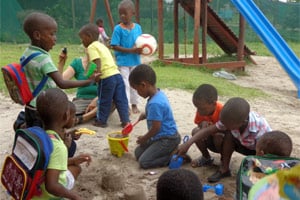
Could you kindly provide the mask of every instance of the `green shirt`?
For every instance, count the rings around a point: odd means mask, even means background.
[[[97,95],[97,85],[95,84],[91,84],[93,85],[90,85],[82,87],[78,87],[77,90],[76,96],[77,98],[94,99]],[[70,65],[73,69],[75,72],[74,76],[76,80],[87,80],[88,78],[86,75],[85,69],[84,68],[82,64],[82,59],[80,58],[75,58],[71,63]],[[94,63],[92,63],[87,66],[87,72],[91,66]]]
[[[57,133],[51,130],[48,130],[46,131],[49,136],[50,137],[53,144],[53,150],[51,154],[47,169],[55,169],[60,171],[59,179],[59,183],[66,187],[67,182],[66,173],[68,169],[68,151],[66,146],[63,141]],[[45,189],[45,184],[44,182],[41,186],[42,190],[42,194],[41,196],[32,198],[34,200],[57,200],[62,199],[64,198],[58,197],[56,197],[47,192],[46,187]]]
[[[43,53],[39,55],[30,60],[26,66],[25,64],[24,70],[29,87],[32,92],[34,91],[34,90],[38,85],[41,81],[43,77],[52,72],[58,71],[51,58],[51,57],[48,52],[38,47],[32,45],[27,48],[23,54],[22,58],[26,58],[35,52],[39,52]],[[55,82],[49,77],[46,83],[41,91],[45,90],[49,88],[55,88],[56,86]],[[36,107],[36,98],[34,98],[30,103],[31,106]]]

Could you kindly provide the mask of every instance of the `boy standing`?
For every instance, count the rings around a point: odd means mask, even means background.
[[[23,28],[25,33],[27,34],[31,41],[31,45],[25,50],[21,59],[25,59],[34,53],[38,52],[42,53],[29,61],[24,68],[27,80],[31,91],[35,91],[34,90],[45,76],[49,76],[43,88],[43,90],[50,88],[55,88],[57,84],[57,86],[63,89],[72,88],[88,85],[94,81],[94,76],[87,80],[76,81],[70,80],[63,80],[61,73],[57,69],[50,56],[48,52],[52,49],[56,42],[57,23],[53,18],[46,14],[37,12],[33,12],[26,17],[24,21]],[[42,123],[37,115],[36,106],[36,97],[25,107],[25,118],[27,127],[36,126],[42,127]]]
[[[160,89],[156,88],[156,75],[153,69],[147,65],[141,64],[134,69],[129,76],[130,85],[136,90],[141,97],[148,98],[145,110],[145,113],[141,113],[139,120],[147,119],[147,124],[148,130],[146,134],[138,137],[137,142],[138,146],[135,150],[135,155],[142,169],[144,169],[167,166],[170,160],[172,152],[174,151],[180,142],[180,136],[177,130],[176,123],[174,119],[170,104],[166,96]]]
[[[80,164],[86,162],[88,166],[91,160],[90,154],[82,154],[72,158],[68,158],[68,150],[63,140],[65,136],[65,128],[69,122],[70,115],[70,111],[68,102],[68,98],[64,92],[57,88],[52,88],[41,92],[37,99],[37,110],[41,118],[44,123],[44,127],[53,144],[53,148],[47,168],[45,172],[45,180],[42,184],[42,192],[41,196],[33,197],[33,199],[59,199],[63,198],[74,199],[81,199],[79,195],[71,190],[73,187],[76,179],[81,171]]]
[[[142,35],[142,30],[140,25],[131,21],[132,16],[134,16],[135,12],[135,6],[131,0],[122,0],[118,6],[119,16],[121,21],[122,22],[115,26],[112,36],[111,41],[111,46],[115,51],[116,61],[124,81],[126,89],[126,93],[129,103],[131,103],[131,107],[132,113],[138,113],[140,112],[137,106],[138,102],[138,95],[136,91],[132,88],[130,86],[128,79],[130,73],[137,65],[141,64],[141,60],[140,55],[143,49],[135,47],[135,42],[138,36]]]
[[[130,122],[129,117],[128,106],[128,102],[125,91],[125,86],[121,75],[110,51],[106,46],[98,41],[98,27],[94,24],[88,24],[80,28],[79,35],[83,44],[87,49],[87,51],[90,61],[94,62],[97,66],[97,73],[100,73],[100,79],[98,83],[98,93],[97,118],[93,125],[95,126],[104,128],[107,127],[107,121],[110,114],[111,106],[114,101],[120,117],[121,122],[121,126],[124,127]]]

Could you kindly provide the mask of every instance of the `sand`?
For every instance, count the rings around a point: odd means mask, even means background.
[[[141,200],[145,199],[152,200],[156,199],[156,184],[159,176],[168,169],[167,167],[148,170],[140,169],[134,157],[133,152],[136,146],[136,138],[146,132],[146,125],[145,121],[139,122],[134,128],[129,137],[128,153],[124,153],[123,157],[117,157],[111,154],[107,138],[106,137],[107,133],[113,132],[121,130],[118,114],[115,111],[110,117],[108,123],[110,127],[104,128],[97,128],[88,123],[77,126],[88,128],[96,131],[96,135],[82,135],[77,142],[77,154],[86,152],[91,154],[93,161],[89,167],[83,166],[83,170],[76,183],[75,190],[82,195],[82,199],[91,200],[113,200],[122,199],[133,200],[137,199]],[[300,118],[300,101],[297,97],[297,91],[295,87],[287,74],[273,57],[261,57],[255,56],[254,59],[258,65],[251,65],[246,67],[247,76],[238,76],[238,79],[231,81],[237,84],[246,87],[259,88],[271,96],[267,98],[257,98],[253,100],[248,100],[252,110],[256,111],[265,117],[273,129],[281,130],[289,134],[293,141],[294,148],[291,155],[299,157],[300,153],[300,128],[299,124]],[[192,103],[192,93],[186,91],[175,89],[164,89],[164,91],[169,98],[178,127],[181,136],[189,135],[194,126],[193,121],[195,109]],[[0,161],[1,167],[5,156],[11,152],[14,135],[12,128],[13,122],[22,107],[12,102],[9,97],[0,95],[1,136],[0,141],[1,145],[0,152]],[[220,181],[224,186],[224,194],[221,199],[230,199],[233,195],[235,191],[235,177],[242,158],[240,154],[234,153],[231,163],[232,177],[226,178]],[[207,183],[206,178],[212,174],[218,168],[220,156],[217,154],[212,154],[215,160],[213,167],[193,168],[187,163],[181,167],[194,171],[199,177],[203,184]],[[194,145],[189,150],[188,154],[194,159],[200,156],[200,153]],[[205,193],[205,199],[218,199],[220,198],[210,191]],[[0,193],[0,200],[10,199],[1,186]],[[133,122],[137,120],[138,114],[134,114],[130,116]],[[140,109],[143,110],[145,103],[145,99],[141,99]],[[219,100],[224,103],[229,98],[220,96]]]

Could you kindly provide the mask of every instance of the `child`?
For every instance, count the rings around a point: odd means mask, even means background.
[[[68,157],[73,157],[76,151],[77,146],[74,140],[78,140],[80,138],[81,134],[76,134],[74,133],[78,130],[75,129],[73,130],[66,130],[65,132],[65,136],[64,141],[66,145],[68,148]],[[69,129],[73,127],[76,123],[76,108],[74,103],[70,101],[68,101],[70,117],[69,116],[69,120],[67,123],[65,127],[65,129]]]
[[[277,130],[278,131],[272,131],[265,134],[258,139],[256,146],[256,155],[261,156],[265,155],[266,154],[270,154],[278,156],[290,157],[293,147],[292,141],[290,137],[285,133]]]
[[[115,26],[112,36],[111,42],[111,46],[115,52],[116,61],[123,78],[126,88],[126,93],[128,100],[131,105],[132,113],[138,113],[140,112],[137,106],[138,102],[138,96],[135,90],[131,88],[128,79],[130,73],[137,65],[141,64],[141,60],[140,55],[142,51],[142,48],[135,48],[135,42],[138,36],[142,35],[142,30],[140,25],[131,21],[132,16],[135,14],[135,6],[131,0],[123,0],[118,4],[118,9],[121,23]]]
[[[125,86],[121,75],[110,51],[107,47],[98,41],[98,27],[93,24],[88,24],[80,28],[79,35],[83,44],[87,49],[88,54],[90,61],[94,62],[97,66],[97,73],[100,73],[100,79],[98,83],[98,93],[97,118],[93,124],[95,126],[104,128],[107,127],[107,121],[110,114],[110,110],[112,105],[112,101],[114,101],[121,120],[121,126],[125,127],[129,122],[128,102],[125,91]]]
[[[177,147],[180,142],[180,136],[178,133],[177,128],[169,102],[165,94],[160,89],[156,88],[156,75],[153,69],[147,65],[141,64],[134,69],[129,76],[129,80],[131,87],[137,90],[138,94],[144,98],[148,98],[145,110],[145,113],[143,113],[139,116],[139,120],[147,119],[148,132],[142,136],[138,136],[137,143],[139,145],[135,150],[135,155],[142,169],[144,169],[167,166],[169,162],[172,153]]]
[[[200,130],[188,141],[180,146],[178,150],[178,155],[184,155],[192,144],[209,136],[210,134],[213,135],[220,131],[225,133],[224,135],[221,153],[221,165],[219,170],[214,174],[208,178],[208,182],[217,182],[221,179],[226,177],[231,176],[229,166],[231,158],[233,152],[236,151],[244,155],[255,155],[256,153],[255,148],[256,142],[261,136],[267,132],[272,131],[268,123],[263,117],[252,111],[250,113],[250,105],[244,98],[235,97],[228,100],[225,104],[220,114],[220,120],[214,125]]]
[[[67,95],[64,92],[57,88],[51,88],[41,92],[37,99],[37,110],[45,126],[45,129],[53,144],[53,151],[51,154],[45,175],[45,180],[42,186],[42,195],[32,199],[59,199],[63,198],[72,199],[81,199],[79,195],[72,190],[75,181],[81,171],[80,164],[85,162],[88,166],[91,161],[90,155],[84,154],[68,159],[68,152],[63,140],[65,136],[65,128],[70,120],[70,112]]]
[[[106,45],[108,42],[110,38],[107,35],[104,28],[104,24],[103,19],[100,18],[96,20],[96,25],[98,26],[99,34],[99,39],[98,37],[99,42],[100,42]]]
[[[223,105],[222,103],[218,101],[218,96],[217,91],[215,87],[209,84],[202,84],[194,92],[192,101],[197,110],[194,121],[197,126],[192,131],[192,136],[194,136],[199,130],[207,127],[214,124],[219,120],[219,116]],[[192,167],[199,167],[211,165],[213,163],[213,159],[210,155],[208,149],[216,153],[220,153],[222,144],[223,136],[224,136],[221,132],[214,135],[210,135],[206,138],[199,140],[195,142],[198,148],[202,152],[202,157],[194,160],[191,162]]]
[[[57,69],[50,56],[48,52],[55,45],[56,41],[57,23],[53,18],[46,14],[37,12],[33,12],[26,17],[24,21],[23,28],[25,32],[31,40],[31,44],[25,51],[21,59],[24,59],[32,54],[36,52],[40,52],[41,54],[33,58],[24,68],[27,80],[31,91],[33,91],[41,81],[44,76],[48,76],[49,77],[43,89],[54,88],[57,86],[63,89],[69,88],[73,88],[87,85],[94,82],[95,76],[93,76],[87,80],[76,81],[70,80],[63,80],[61,73]],[[25,107],[25,115],[26,123],[27,127],[36,126],[42,127],[42,123],[37,115],[36,106],[36,97]]]
[[[199,179],[195,173],[189,170],[185,169],[173,169],[171,170],[165,171],[159,178],[157,184],[157,200],[202,200],[204,199],[203,194],[202,185]]]

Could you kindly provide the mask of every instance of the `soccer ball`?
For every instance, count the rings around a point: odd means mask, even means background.
[[[150,55],[154,54],[157,48],[157,42],[155,38],[152,35],[148,34],[141,34],[136,40],[135,44],[137,48],[143,48],[142,53],[142,55],[146,56],[150,56]]]

